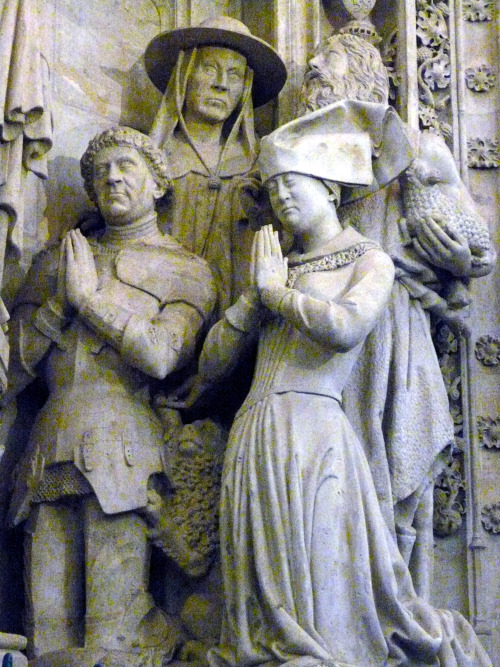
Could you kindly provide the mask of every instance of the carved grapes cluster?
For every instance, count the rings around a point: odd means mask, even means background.
[[[188,424],[181,429],[175,429],[168,437],[168,475],[173,488],[173,493],[157,498],[157,505],[150,535],[152,542],[179,565],[190,576],[200,576],[206,573],[213,561],[219,543],[218,524],[218,506],[223,454],[227,434],[216,424],[209,419]]]
[[[496,77],[491,68],[488,65],[484,64],[477,67],[469,68],[465,71],[466,83],[469,89],[478,92],[487,92],[496,84]]]

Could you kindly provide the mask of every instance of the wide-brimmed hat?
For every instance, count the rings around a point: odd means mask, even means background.
[[[265,41],[252,35],[248,27],[238,20],[227,16],[220,16],[215,18],[207,19],[198,26],[178,29],[160,34],[149,43],[145,53],[146,70],[152,82],[160,91],[164,92],[176,63],[180,51],[202,46],[219,46],[232,49],[244,55],[254,74],[252,95],[254,107],[261,106],[278,95],[287,78],[286,67],[277,52]]]
[[[295,172],[322,179],[332,180],[350,187],[343,195],[343,201],[351,201],[383,188],[409,167],[414,157],[412,148],[404,124],[394,110],[386,105],[352,100],[343,100],[291,121],[261,140],[258,164],[264,182],[282,173]]]

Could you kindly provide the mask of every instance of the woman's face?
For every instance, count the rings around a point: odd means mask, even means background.
[[[327,214],[331,213],[332,204],[328,197],[329,193],[324,184],[317,178],[294,172],[288,172],[274,177],[266,183],[272,207],[276,215],[282,224],[284,229],[295,236],[309,233],[318,222],[324,219]]]

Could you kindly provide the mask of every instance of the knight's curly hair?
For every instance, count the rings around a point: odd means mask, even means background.
[[[171,184],[168,174],[168,169],[161,152],[146,135],[130,127],[118,126],[104,131],[93,138],[90,142],[80,161],[81,174],[84,180],[84,186],[89,198],[93,203],[98,204],[93,182],[94,178],[94,160],[99,151],[106,147],[125,146],[136,149],[144,159],[156,183],[168,193],[171,189]]]

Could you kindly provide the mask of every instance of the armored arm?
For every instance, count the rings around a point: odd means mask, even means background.
[[[155,317],[150,318],[131,311],[117,304],[112,304],[106,294],[97,292],[87,300],[80,312],[81,318],[98,334],[119,351],[126,361],[146,374],[158,379],[163,379],[171,372],[183,366],[193,355],[196,343],[204,321],[202,315],[193,307],[186,303],[166,304]]]
[[[37,366],[46,356],[54,344],[60,343],[63,331],[71,320],[71,314],[58,296],[59,247],[54,247],[41,253],[31,268],[16,300],[9,326],[10,358],[7,393],[3,401],[7,402],[30,384],[37,375]]]

